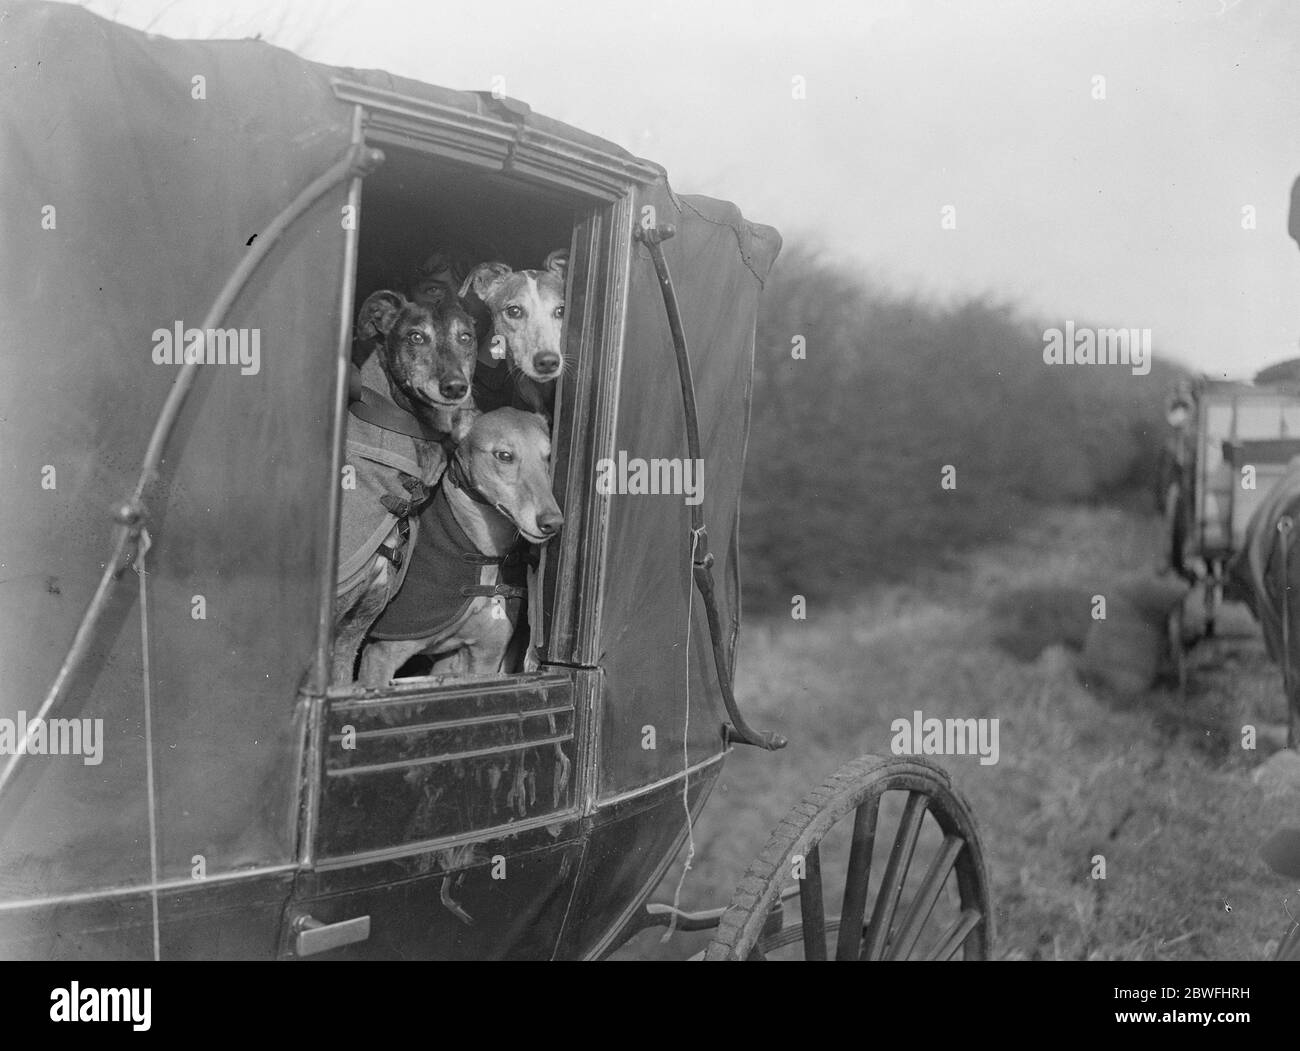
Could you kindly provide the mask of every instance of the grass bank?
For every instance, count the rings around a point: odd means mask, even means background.
[[[1260,959],[1270,954],[1287,921],[1283,898],[1300,914],[1300,891],[1270,873],[1257,856],[1261,841],[1279,824],[1300,824],[1300,792],[1261,788],[1251,775],[1268,753],[1240,748],[1243,723],[1278,723],[1284,716],[1279,678],[1245,609],[1230,606],[1220,622],[1221,636],[1192,651],[1191,686],[1185,702],[1163,688],[1124,701],[1094,696],[1074,676],[1068,628],[1056,645],[1007,646],[1008,594],[1080,593],[1155,565],[1158,524],[1130,510],[1077,508],[1040,510],[1024,522],[1012,541],[971,552],[949,568],[930,571],[911,583],[876,586],[850,607],[811,606],[807,622],[750,618],[742,638],[738,692],[755,725],[785,733],[792,744],[775,755],[736,749],[696,829],[696,859],[683,888],[683,908],[721,904],[787,808],[842,763],[863,752],[888,752],[890,721],[920,708],[927,716],[999,718],[1002,754],[994,767],[966,757],[943,760],[974,808],[983,836],[998,924],[997,956],[1009,959]],[[679,935],[667,946],[649,931],[620,952],[623,957],[681,958],[701,948],[708,938]],[[1092,857],[1106,857],[1107,879],[1091,879]],[[655,900],[669,900],[678,869],[661,886]]]

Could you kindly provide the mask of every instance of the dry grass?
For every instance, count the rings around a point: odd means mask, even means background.
[[[1277,723],[1284,717],[1279,680],[1244,609],[1230,608],[1220,623],[1222,636],[1193,650],[1192,686],[1185,702],[1159,688],[1126,703],[1094,697],[1076,681],[1069,650],[1054,644],[1033,661],[1018,660],[994,641],[1006,631],[1016,592],[1051,604],[1054,581],[1070,596],[1154,566],[1155,522],[1121,510],[1052,510],[1022,529],[1016,543],[976,551],[962,569],[872,591],[852,610],[811,611],[808,622],[770,620],[747,625],[740,662],[739,695],[756,725],[786,733],[793,743],[779,754],[737,749],[696,829],[697,857],[682,894],[686,909],[720,905],[788,807],[842,763],[860,753],[889,751],[889,722],[918,708],[931,717],[998,717],[1002,756],[994,767],[961,757],[944,760],[980,822],[997,916],[999,957],[1014,959],[1258,959],[1267,956],[1285,927],[1284,896],[1298,912],[1300,890],[1272,875],[1258,858],[1259,843],[1279,824],[1300,824],[1300,793],[1265,795],[1249,775],[1268,753],[1240,748],[1241,724]],[[648,932],[621,951],[621,957],[682,958],[704,946],[707,936],[678,936],[666,947]],[[1092,857],[1106,857],[1107,879],[1090,878]],[[655,898],[662,901],[677,879],[673,870]]]

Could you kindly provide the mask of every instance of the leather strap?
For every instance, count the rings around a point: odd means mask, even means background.
[[[403,517],[399,523],[399,542],[395,545],[382,545],[377,549],[377,553],[391,562],[395,569],[400,570],[404,559],[410,536],[410,523],[408,517]]]
[[[374,388],[362,385],[358,395],[349,405],[350,414],[379,428],[423,440],[436,442],[446,445],[451,439],[451,434],[427,424],[413,414],[401,408]]]
[[[477,596],[499,596],[509,599],[521,599],[527,596],[527,589],[504,584],[488,585],[470,585],[462,586],[459,590],[461,595],[466,597]]]
[[[515,547],[503,556],[497,556],[487,555],[476,552],[466,552],[461,555],[462,560],[470,564],[483,565],[500,565],[504,566],[519,565],[536,565],[537,557],[531,544],[517,543]]]
[[[380,503],[388,512],[403,520],[407,519],[413,514],[418,514],[432,497],[433,492],[418,479],[404,473],[401,477],[401,484],[409,495],[408,499],[402,500],[390,494],[386,494],[380,498]]]
[[[451,456],[444,478],[463,492],[473,501],[482,505],[495,508],[496,504],[488,499],[474,484],[460,456],[456,454]]]

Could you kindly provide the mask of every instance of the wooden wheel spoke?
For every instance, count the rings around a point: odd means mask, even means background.
[[[815,844],[805,853],[805,874],[799,885],[802,936],[805,959],[811,961],[823,961],[827,959],[825,920],[819,844]]]
[[[879,795],[865,801],[857,808],[855,814],[849,863],[840,916],[840,925],[835,957],[839,961],[852,961],[858,958],[863,932],[863,922],[868,895],[870,873],[879,807]]]
[[[949,961],[962,946],[970,934],[982,919],[982,915],[977,909],[969,908],[964,910],[944,934],[927,958],[932,961]]]
[[[907,959],[932,913],[938,898],[964,844],[961,836],[947,835],[939,852],[933,860],[911,904],[895,939],[890,946],[888,958],[892,960]]]
[[[926,794],[912,790],[908,797],[875,905],[861,956],[868,960],[880,960],[894,920],[902,890],[911,862],[928,802]]]
[[[782,959],[799,953],[808,960],[905,958],[990,959],[996,931],[978,831],[968,804],[943,770],[922,759],[863,755],[845,764],[793,807],[770,834],[767,844],[745,872],[703,958],[711,960]],[[896,826],[891,816],[885,834],[891,849],[880,857],[879,881],[875,872],[881,798],[902,792]],[[912,879],[910,873],[928,815],[937,827],[922,850],[925,872]],[[778,903],[799,896],[800,921],[784,920]],[[851,836],[849,849],[833,858],[822,847]],[[903,890],[919,887],[906,903]],[[782,885],[802,868],[801,878]]]

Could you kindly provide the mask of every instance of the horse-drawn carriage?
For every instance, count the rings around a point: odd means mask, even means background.
[[[1203,589],[1205,636],[1213,635],[1219,607],[1225,593],[1246,601],[1262,624],[1271,656],[1283,667],[1292,724],[1290,743],[1295,746],[1295,702],[1289,658],[1291,626],[1297,613],[1288,607],[1290,564],[1295,562],[1291,492],[1300,478],[1295,461],[1300,455],[1300,370],[1295,362],[1284,362],[1261,371],[1252,384],[1202,378],[1181,385],[1170,399],[1168,432],[1160,474],[1168,563],[1190,583]],[[1175,652],[1182,657],[1181,617],[1171,627]]]
[[[1225,595],[1245,602],[1261,625],[1268,653],[1281,670],[1288,719],[1287,746],[1300,747],[1300,551],[1296,547],[1300,494],[1300,364],[1289,360],[1260,371],[1251,384],[1202,378],[1181,386],[1170,399],[1168,433],[1160,475],[1168,562],[1190,583],[1203,589],[1205,636],[1213,635],[1218,608]],[[1264,859],[1280,877],[1300,878],[1300,830],[1285,828],[1275,832],[1263,846]],[[1279,943],[1277,960],[1300,960],[1300,924],[1293,922]],[[1171,647],[1181,665],[1184,643],[1180,606],[1171,617]]]
[[[3,665],[0,774],[0,958],[600,958],[647,924],[717,929],[707,957],[744,959],[788,949],[843,959],[988,957],[993,926],[980,845],[969,809],[940,768],[911,756],[857,758],[790,811],[726,908],[698,915],[646,903],[677,854],[733,746],[781,747],[784,740],[748,727],[731,690],[740,613],[738,523],[758,298],[780,238],[722,201],[673,193],[661,169],[507,98],[446,90],[376,72],[323,68],[259,42],[174,42],[123,29],[65,5],[25,5],[9,13],[3,43],[3,194],[8,223],[0,280],[5,358],[0,423],[6,454],[0,550]],[[552,426],[553,487],[565,526],[541,551],[529,599],[532,669],[475,677],[414,675],[377,688],[329,684],[353,308],[436,243],[485,243],[524,266],[567,244],[565,357]],[[596,486],[599,462],[701,460],[704,498]],[[159,341],[191,330],[234,334],[223,359],[158,355]]]
[[[1251,384],[1202,377],[1181,385],[1169,401],[1170,432],[1165,447],[1160,498],[1165,509],[1168,558],[1173,568],[1204,589],[1206,630],[1212,635],[1230,561],[1245,548],[1248,524],[1257,509],[1300,451],[1300,374],[1289,367],[1272,367],[1261,372]]]

